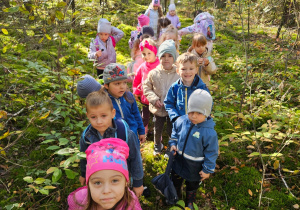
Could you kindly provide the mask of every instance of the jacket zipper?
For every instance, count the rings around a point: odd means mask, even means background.
[[[121,113],[121,116],[124,120],[124,115],[122,109],[120,105],[121,104],[120,99],[118,99],[114,98],[118,106]]]
[[[185,114],[187,114],[187,88],[185,88]]]

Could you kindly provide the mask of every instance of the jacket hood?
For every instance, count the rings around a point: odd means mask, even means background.
[[[198,90],[198,88],[203,89],[200,87],[206,86],[206,85],[197,74],[196,74],[193,82],[191,86],[189,87],[193,87],[193,86],[197,88]],[[183,86],[186,87],[188,87],[184,85],[181,78],[178,80],[178,84]]]
[[[216,125],[212,118],[210,116],[208,120],[208,117],[207,120],[201,123],[195,125],[195,126],[201,128],[199,127],[208,128],[214,129],[215,125]]]

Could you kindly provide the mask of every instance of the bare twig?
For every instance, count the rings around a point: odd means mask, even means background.
[[[0,179],[0,181],[6,189],[9,194],[10,192],[10,191],[3,181]]]
[[[281,171],[280,162],[279,164],[278,171],[281,178],[285,186],[288,190],[290,194],[294,197],[296,196],[291,192],[291,191],[289,187],[283,177],[281,173]]]

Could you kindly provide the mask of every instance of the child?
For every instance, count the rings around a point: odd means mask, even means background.
[[[174,123],[173,127],[172,136],[169,142],[170,150],[174,150],[176,155],[172,167],[172,174],[171,176],[179,198],[181,195],[181,188],[183,180],[185,180],[186,186],[186,207],[193,209],[193,203],[196,197],[196,193],[199,186],[199,182],[209,178],[210,174],[214,173],[216,162],[218,155],[218,140],[216,131],[214,129],[215,124],[212,118],[209,117],[210,115],[212,104],[212,98],[208,92],[204,90],[198,89],[193,92],[189,98],[188,111],[188,115],[184,115]]]
[[[129,175],[126,161],[129,155],[129,147],[123,140],[115,138],[108,138],[92,144],[90,146],[86,151],[87,159],[86,184],[87,186],[79,188],[68,196],[68,200],[69,210],[98,209],[119,209],[142,210],[138,199],[135,195],[129,188]]]
[[[176,7],[174,3],[171,3],[169,6],[169,11],[166,16],[171,22],[174,27],[178,29],[181,27],[181,22],[180,24],[179,18],[176,14]]]
[[[152,0],[152,3],[150,4],[148,9],[146,10],[145,15],[149,17],[150,19],[150,21],[149,26],[153,28],[155,35],[154,34],[154,39],[156,40],[159,34],[157,34],[157,31],[158,19],[163,16],[162,8],[161,8],[160,4],[160,0]]]
[[[139,47],[140,42],[144,40],[143,39],[147,38],[151,38],[154,36],[154,32],[152,28],[148,26],[143,26],[137,37],[137,38],[134,42],[133,48],[131,50],[131,57],[133,61],[134,62],[130,62],[127,66],[127,72],[129,76],[128,78],[130,83],[131,82],[132,82],[139,66],[144,62],[142,56],[142,54]]]
[[[89,145],[96,142],[100,141],[106,138],[117,137],[125,140],[129,147],[130,148],[129,157],[127,161],[130,173],[132,177],[133,181],[133,190],[138,197],[142,194],[143,190],[143,170],[142,161],[141,157],[139,144],[136,136],[131,130],[127,129],[128,126],[126,122],[118,120],[114,120],[115,114],[116,116],[116,111],[113,107],[112,101],[104,89],[102,89],[99,91],[93,92],[88,95],[86,99],[86,113],[89,120],[91,124],[85,129],[81,137],[80,142],[80,151],[85,152]],[[86,163],[87,163],[85,159],[81,159],[80,162],[81,175],[79,179],[80,183],[83,185],[86,181],[85,177],[86,173]],[[124,139],[124,135],[126,138]]]
[[[146,80],[143,84],[144,95],[146,96],[149,102],[149,108],[150,112],[154,114],[155,119],[154,126],[154,155],[160,154],[163,147],[162,140],[162,133],[165,121],[167,124],[167,132],[170,138],[171,135],[172,125],[169,118],[164,106],[163,101],[171,84],[178,80],[180,78],[176,72],[176,67],[174,64],[176,60],[177,56],[175,44],[174,40],[165,40],[159,48],[158,56],[160,60],[160,64],[154,70],[150,71]]]
[[[175,43],[176,49],[179,56],[179,45],[180,39],[179,41],[180,36],[178,34],[178,30],[171,24],[168,26],[167,26],[166,30],[161,36],[159,39],[159,46],[166,40],[173,40]]]
[[[150,21],[149,17],[143,14],[138,17],[138,23],[137,30],[135,31],[131,31],[131,37],[128,42],[130,49],[132,49],[135,41],[137,38],[138,34],[141,30],[143,26],[148,26]]]
[[[142,53],[143,58],[145,62],[141,64],[142,65],[138,68],[137,73],[134,79],[133,84],[133,93],[136,99],[136,100],[140,101],[143,105],[142,113],[142,117],[146,135],[147,135],[149,119],[150,117],[149,107],[149,103],[146,97],[143,93],[143,90],[142,85],[147,78],[149,72],[155,68],[159,64],[159,60],[156,56],[157,52],[156,44],[155,43],[152,39],[148,38],[149,39],[144,39],[140,44],[140,49]]]
[[[209,52],[211,52],[213,47],[213,42],[211,41],[215,39],[214,16],[211,15],[207,12],[202,12],[196,16],[194,20],[194,24],[191,26],[189,26],[180,30],[179,31],[179,35],[182,36],[187,34],[196,33],[203,33],[207,40],[207,47]]]
[[[99,82],[91,76],[89,75],[84,75],[84,76],[80,78],[84,80],[80,80],[77,84],[77,92],[81,99],[82,98],[86,98],[88,94],[94,91],[96,91],[100,90],[101,86]]]
[[[124,33],[120,30],[115,27],[112,27],[110,22],[107,20],[103,18],[101,18],[98,23],[97,31],[97,35],[96,39],[91,42],[90,45],[90,50],[88,56],[89,59],[96,59],[98,64],[96,68],[97,68],[97,74],[98,76],[103,74],[103,71],[106,65],[110,63],[116,63],[116,56],[115,45],[124,35]],[[99,77],[102,79],[102,76]]]
[[[145,130],[140,113],[138,109],[137,104],[133,95],[131,92],[127,91],[127,74],[124,66],[116,63],[113,63],[106,66],[104,70],[103,76],[104,82],[104,88],[106,89],[113,104],[113,106],[116,111],[116,118],[121,118],[125,120],[129,126],[129,127],[138,137],[141,142],[145,142]]]
[[[171,86],[164,101],[165,107],[168,113],[172,123],[173,123],[181,116],[187,114],[188,100],[193,91],[197,89],[203,89],[209,92],[209,91],[205,84],[197,74],[198,70],[197,65],[197,57],[191,53],[184,53],[178,57],[176,63],[177,67],[176,71],[180,78],[174,83]]]
[[[217,70],[217,68],[213,59],[211,56],[211,54],[208,50],[207,45],[207,41],[204,35],[199,33],[194,34],[192,44],[192,45],[188,50],[188,52],[190,52],[197,56],[198,60],[199,69],[198,74],[206,85],[208,87],[209,87],[210,75],[215,74]]]
[[[159,18],[158,23],[157,32],[158,38],[157,36],[158,40],[160,36],[166,31],[167,27],[168,26],[172,23],[171,22],[167,17],[163,17]]]

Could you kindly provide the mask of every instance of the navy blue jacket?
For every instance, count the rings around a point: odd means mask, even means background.
[[[137,135],[144,135],[145,133],[145,129],[143,125],[142,119],[135,99],[132,93],[127,91],[125,93],[128,97],[134,103],[129,103],[123,96],[117,99],[108,93],[108,94],[112,101],[114,107],[116,111],[116,118],[121,118],[126,121],[132,131]]]
[[[196,74],[193,82],[191,86],[185,86],[182,81],[181,78],[171,85],[164,101],[165,108],[169,115],[171,122],[175,122],[176,119],[180,116],[187,114],[188,100],[193,91],[197,89],[201,89],[205,90],[209,92],[209,91],[206,85],[197,74]]]
[[[214,173],[216,162],[218,155],[218,140],[216,131],[214,129],[215,124],[212,118],[208,119],[208,120],[198,124],[194,125],[187,139],[186,147],[183,156],[182,152],[187,135],[190,128],[192,124],[188,118],[188,114],[183,116],[179,117],[173,125],[173,129],[171,138],[169,142],[170,147],[174,145],[177,146],[177,151],[174,163],[173,162],[172,168],[176,174],[189,181],[200,181],[201,178],[199,173],[202,169],[206,173]]]
[[[129,147],[129,156],[127,160],[128,168],[131,178],[132,176],[133,182],[133,187],[139,187],[144,184],[143,183],[143,175],[144,177],[142,161],[140,150],[140,147],[138,142],[136,134],[134,134],[132,130],[127,130],[128,132],[128,141],[127,143]],[[83,138],[83,136],[81,136],[80,143],[80,150],[81,152],[85,152],[87,148],[88,148],[90,144],[100,141],[99,137],[98,132],[96,129],[91,126],[86,131]],[[117,136],[116,134],[117,126],[114,120],[113,121],[113,127],[109,127],[105,132],[102,139],[109,138],[116,138]],[[84,177],[86,176],[86,166],[87,162],[86,159],[81,159],[80,162],[81,176]]]

